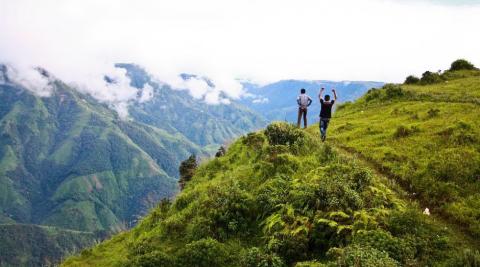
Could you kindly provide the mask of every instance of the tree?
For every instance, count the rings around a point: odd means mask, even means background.
[[[437,73],[427,71],[422,74],[422,78],[420,79],[420,83],[425,85],[426,84],[431,84],[438,83],[443,81],[441,76]]]
[[[181,162],[179,169],[180,176],[179,183],[180,189],[183,190],[187,182],[191,180],[195,173],[197,166],[197,162],[196,155],[192,154],[189,158]]]
[[[468,61],[464,59],[459,59],[455,61],[451,64],[451,66],[450,70],[452,71],[463,70],[474,70],[476,69],[474,65]]]
[[[413,75],[411,75],[407,77],[404,83],[405,84],[415,84],[419,83],[420,79],[417,77]]]
[[[221,146],[218,150],[215,155],[215,157],[218,157],[216,158],[224,156],[226,154],[226,150],[224,146]]]

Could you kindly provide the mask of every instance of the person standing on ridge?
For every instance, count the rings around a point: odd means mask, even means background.
[[[322,142],[324,142],[326,138],[326,134],[328,126],[329,123],[331,118],[332,108],[337,99],[336,89],[332,89],[332,91],[334,95],[334,99],[330,101],[330,95],[325,95],[325,96],[324,100],[322,97],[323,91],[324,93],[325,88],[321,88],[319,95],[319,99],[321,104],[320,119],[320,123],[319,125]]]
[[[312,99],[307,95],[306,94],[306,90],[302,88],[301,90],[301,94],[297,97],[297,103],[299,107],[298,112],[298,114],[297,127],[300,128],[302,116],[303,116],[304,124],[304,128],[307,128],[307,110],[310,105],[311,105],[312,101]]]

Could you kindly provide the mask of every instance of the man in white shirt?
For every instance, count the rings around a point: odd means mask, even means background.
[[[301,90],[301,94],[297,97],[297,103],[299,107],[298,114],[297,127],[301,128],[300,127],[301,123],[302,116],[303,117],[304,123],[304,128],[307,128],[307,110],[310,105],[311,105],[312,101],[312,99],[307,95],[306,94],[306,90],[302,88]]]

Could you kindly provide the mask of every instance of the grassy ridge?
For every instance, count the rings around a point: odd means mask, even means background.
[[[459,71],[448,74],[451,79],[444,82],[424,86],[416,85],[388,86],[380,90],[372,90],[359,101],[345,105],[338,109],[330,130],[334,141],[343,147],[359,153],[392,175],[411,195],[420,200],[424,206],[465,228],[473,238],[480,239],[480,137],[480,71]]]
[[[442,224],[421,213],[420,208],[387,187],[383,179],[361,162],[338,153],[330,146],[321,144],[317,138],[318,130],[312,128],[306,132],[285,124],[273,124],[263,133],[250,134],[233,143],[225,156],[211,160],[197,169],[194,177],[172,203],[163,201],[137,227],[64,262],[63,266],[328,266],[360,264],[364,266],[396,266],[400,265],[419,266],[431,265],[462,266],[468,263],[469,249],[474,247]]]

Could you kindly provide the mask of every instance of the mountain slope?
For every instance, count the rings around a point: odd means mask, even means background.
[[[480,239],[480,182],[480,105],[480,71],[451,71],[442,75],[447,80],[429,85],[415,85],[387,86],[381,90],[372,90],[357,102],[338,108],[330,130],[334,141],[350,151],[359,153],[395,178],[411,194],[432,211],[455,223],[474,238]]]
[[[235,103],[227,104],[211,105],[193,98],[186,90],[174,90],[168,85],[155,81],[150,75],[137,65],[129,64],[117,64],[116,67],[126,69],[127,75],[131,78],[132,86],[139,88],[143,88],[146,83],[154,89],[154,97],[149,101],[132,105],[130,109],[130,114],[134,120],[163,129],[171,134],[175,134],[179,133],[183,135],[194,143],[201,146],[214,145],[219,145],[247,132],[256,130],[265,126],[265,121],[261,116],[242,106]]]
[[[377,88],[384,85],[380,82],[356,81],[332,82],[334,81],[313,81],[291,80],[285,80],[261,86],[253,84],[246,83],[245,86],[248,92],[253,95],[253,98],[242,99],[241,103],[266,117],[268,121],[287,121],[296,123],[298,108],[296,100],[301,88],[305,88],[309,96],[313,98],[313,103],[309,110],[308,119],[311,123],[318,121],[319,112],[318,93],[321,87],[327,88],[326,94],[332,94],[330,90],[333,88],[337,89],[341,102],[353,101],[362,96],[368,90],[372,88]]]
[[[317,127],[304,131],[286,124],[272,124],[264,132],[250,134],[238,140],[230,146],[226,155],[202,165],[197,169],[194,177],[172,203],[163,202],[136,227],[84,252],[79,256],[69,258],[62,266],[291,266],[397,266],[401,265],[416,266],[462,266],[468,263],[472,248],[477,246],[433,218],[422,214],[418,206],[403,196],[404,192],[397,188],[387,188],[389,182],[376,174],[364,163],[338,153],[331,146],[319,143]]]
[[[76,253],[82,249],[91,246],[97,242],[98,238],[94,233],[68,230],[52,227],[34,225],[14,224],[0,224],[0,253],[0,266],[48,266],[56,264],[59,260],[69,255]]]
[[[63,243],[55,245],[56,238],[52,231],[38,231],[38,226],[19,227],[2,227],[4,243],[19,245],[10,249],[9,258],[0,254],[0,262],[5,262],[13,255],[25,262],[35,262],[34,266],[56,262],[77,242],[84,245],[92,244],[95,239],[131,226],[144,214],[161,199],[172,197],[177,190],[178,164],[192,153],[202,155],[204,150],[181,135],[172,135],[165,131],[142,123],[119,119],[117,114],[91,97],[79,93],[63,83],[52,78],[53,95],[46,97],[39,97],[8,79],[7,66],[3,66],[0,87],[0,162],[0,224],[30,224],[54,226],[61,232],[67,229],[89,232],[89,235],[71,235],[72,244]],[[12,229],[25,232],[24,239],[16,240],[15,235],[5,232]],[[44,246],[32,246],[44,235],[50,242]],[[40,249],[50,250],[47,258],[39,258],[43,253]]]

